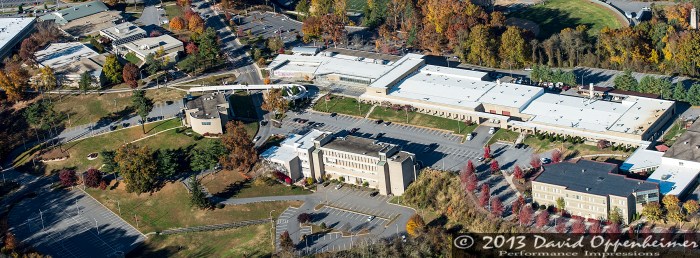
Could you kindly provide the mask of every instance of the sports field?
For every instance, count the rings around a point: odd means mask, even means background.
[[[623,23],[619,20],[619,16],[611,10],[588,0],[545,0],[543,4],[532,5],[511,13],[509,17],[519,18],[529,20],[538,24],[540,28],[540,34],[537,38],[547,38],[553,34],[558,32],[565,28],[574,28],[579,25],[583,24],[589,27],[589,34],[594,35],[598,33],[603,27],[617,28],[621,27]]]

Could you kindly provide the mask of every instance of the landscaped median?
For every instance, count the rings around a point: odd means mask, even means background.
[[[353,98],[335,95],[329,95],[321,98],[317,101],[313,107],[313,110],[322,112],[331,113],[336,113],[349,115],[363,117],[367,114],[371,108],[371,105],[359,102],[357,99]]]

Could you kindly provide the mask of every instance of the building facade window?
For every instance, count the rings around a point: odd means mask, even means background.
[[[211,125],[211,122],[202,122],[202,125]]]

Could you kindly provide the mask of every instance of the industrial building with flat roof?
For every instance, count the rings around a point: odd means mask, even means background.
[[[16,45],[19,45],[23,39],[29,35],[33,28],[35,22],[35,18],[0,18],[0,60],[1,60],[8,56]]]
[[[123,22],[125,23],[118,24],[112,27],[100,30],[100,35],[110,40],[112,45],[116,48],[116,46],[144,38],[146,35],[146,31],[143,29],[130,22]]]
[[[687,131],[683,133],[669,149],[664,153],[658,166],[647,180],[658,183],[661,189],[661,193],[675,195],[681,198],[686,197],[698,184],[698,176],[700,173],[700,123],[694,122]],[[629,164],[634,162],[628,159]]]
[[[83,44],[79,42],[71,42],[67,43],[52,43],[44,49],[36,52],[35,57],[38,64],[42,67],[49,67],[53,69],[55,74],[61,85],[77,87],[81,76],[85,72],[90,73],[94,80],[93,86],[101,86],[104,81],[104,76],[102,72],[102,68],[105,62],[106,58]]]
[[[597,219],[607,219],[611,211],[619,210],[625,223],[630,223],[635,213],[641,213],[642,207],[646,203],[659,201],[659,184],[630,178],[617,173],[617,168],[616,164],[604,163],[581,159],[575,162],[562,162],[543,166],[544,171],[532,180],[532,191],[533,201],[539,204],[557,206],[557,199],[564,199],[564,209],[573,215]]]
[[[416,179],[416,163],[414,154],[400,150],[399,146],[370,139],[352,136],[336,136],[329,132],[312,130],[303,135],[292,135],[278,147],[273,147],[264,152],[261,156],[269,163],[274,164],[294,180],[302,179],[302,177],[313,178],[319,181],[335,178],[347,183],[359,185],[365,184],[378,190],[380,194],[402,195],[408,185]]]
[[[178,53],[184,51],[183,42],[169,35],[163,35],[156,37],[144,38],[130,42],[117,46],[117,51],[121,54],[127,55],[130,52],[135,54],[135,56],[144,61],[149,54],[155,54],[162,50],[165,55],[161,58],[169,57],[171,62],[177,61]]]
[[[217,135],[219,134],[223,134],[225,125],[233,114],[229,107],[228,98],[226,94],[221,92],[215,92],[197,97],[188,96],[184,99],[185,111],[184,109],[185,118],[184,122],[186,126],[191,127],[193,131],[202,135],[209,134]]]

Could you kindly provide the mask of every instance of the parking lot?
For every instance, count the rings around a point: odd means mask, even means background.
[[[291,207],[285,210],[276,220],[276,235],[278,236],[287,230],[295,244],[298,254],[311,254],[323,251],[336,251],[348,249],[359,241],[375,241],[382,238],[390,238],[405,235],[405,226],[410,216],[414,213],[412,209],[387,203],[390,197],[372,194],[373,190],[357,189],[347,186],[336,190],[334,184],[326,187],[319,185],[316,192],[307,196],[304,204],[298,208]],[[319,227],[322,222],[333,231],[326,233],[320,233],[312,234],[311,227],[302,225],[296,220],[300,213],[309,213],[312,218],[311,223]],[[340,231],[348,233],[344,237]],[[374,216],[371,220],[367,220],[370,216]],[[276,245],[279,246],[279,238]]]
[[[266,39],[275,36],[281,37],[283,42],[288,43],[297,40],[296,36],[301,32],[301,27],[302,23],[291,19],[284,15],[265,12],[261,12],[255,11],[256,12],[251,12],[246,16],[237,16],[233,18],[236,23],[239,24],[239,28],[245,33],[249,29],[254,37],[259,36]]]
[[[20,239],[23,239],[23,243],[29,244],[40,252],[55,257],[118,257],[122,254],[127,253],[143,241],[145,237],[138,231],[115,214],[90,197],[78,190],[70,191],[57,190],[44,192],[40,196],[22,202],[11,210],[8,217],[8,223],[13,226],[9,229]]]

